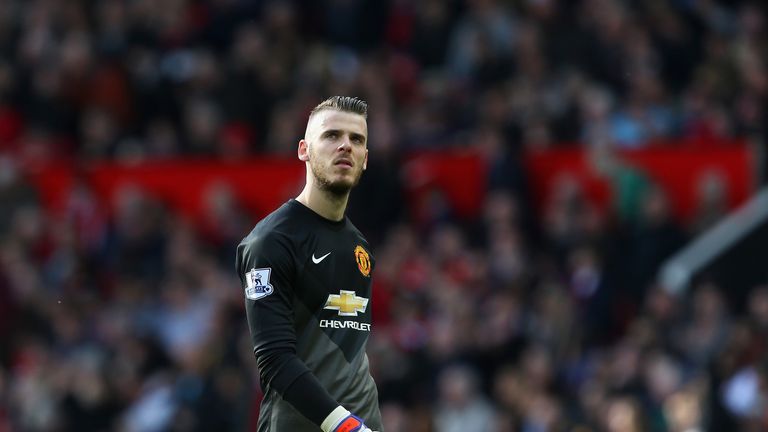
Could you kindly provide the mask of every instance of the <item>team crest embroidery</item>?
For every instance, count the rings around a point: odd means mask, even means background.
[[[253,300],[258,300],[267,296],[274,292],[273,286],[269,282],[271,268],[262,268],[258,269],[254,268],[245,274],[246,283],[245,294],[246,298]]]
[[[354,253],[356,262],[360,271],[363,276],[368,277],[370,276],[371,266],[370,258],[368,253],[360,244],[355,248]]]

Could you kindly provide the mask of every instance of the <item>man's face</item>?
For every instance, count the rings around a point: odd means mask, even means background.
[[[299,144],[299,158],[308,162],[317,185],[321,189],[337,194],[344,194],[357,184],[367,164],[367,123],[363,116],[357,114],[329,109],[318,112],[310,119],[304,139]]]

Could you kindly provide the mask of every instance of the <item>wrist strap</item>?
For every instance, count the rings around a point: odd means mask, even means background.
[[[321,424],[321,429],[325,432],[331,432],[347,417],[352,414],[342,406],[339,406],[331,412],[325,419]]]

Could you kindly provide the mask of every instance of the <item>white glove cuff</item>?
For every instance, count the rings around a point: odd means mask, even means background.
[[[321,428],[323,432],[331,432],[347,417],[352,414],[342,406],[339,406],[331,412],[325,419],[321,424]]]

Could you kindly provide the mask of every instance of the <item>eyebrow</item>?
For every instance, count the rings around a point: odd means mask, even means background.
[[[342,134],[344,133],[344,130],[338,129],[328,129],[324,131],[323,131],[321,135],[322,136],[326,136],[333,133]],[[363,140],[361,141],[365,141],[367,140],[365,136],[365,135],[354,132],[349,132],[350,138],[357,138]]]
[[[356,133],[351,133],[350,136],[352,138],[357,138],[364,142],[366,141],[366,137],[364,135]]]

